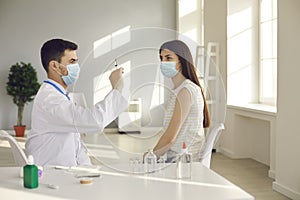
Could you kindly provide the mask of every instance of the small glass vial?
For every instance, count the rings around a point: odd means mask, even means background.
[[[28,163],[23,168],[23,184],[25,188],[31,188],[29,189],[37,188],[39,184],[38,183],[38,168],[35,164],[34,166],[34,160],[32,155],[29,155],[28,158]]]
[[[190,179],[191,177],[191,154],[187,152],[186,144],[187,143],[183,142],[182,148],[180,153],[177,158],[176,169],[176,174],[178,179]]]
[[[157,161],[157,157],[154,153],[153,150],[149,149],[147,153],[144,158],[145,172],[150,173],[154,172],[156,169]]]

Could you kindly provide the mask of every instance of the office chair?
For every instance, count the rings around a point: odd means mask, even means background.
[[[213,147],[217,140],[219,135],[221,134],[222,130],[224,130],[224,124],[222,123],[218,123],[218,124],[211,128],[210,128],[208,133],[206,137],[206,141],[204,149],[200,155],[200,161],[202,164],[208,168],[210,168],[211,159],[212,151]]]
[[[17,165],[18,166],[22,167],[27,164],[27,158],[24,151],[23,150],[19,144],[16,140],[15,138],[10,135],[5,131],[4,130],[0,130],[0,139],[4,139],[8,141],[9,143],[10,144],[14,159]]]

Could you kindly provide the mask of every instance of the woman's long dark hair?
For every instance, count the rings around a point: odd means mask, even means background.
[[[171,41],[165,42],[160,48],[159,52],[160,54],[163,49],[167,49],[175,53],[179,58],[182,68],[182,73],[185,78],[189,79],[194,83],[200,87],[204,102],[204,108],[203,110],[204,112],[203,127],[206,128],[210,126],[210,117],[207,105],[205,96],[203,90],[197,77],[196,71],[193,63],[193,59],[190,51],[187,45],[183,42],[179,40],[173,40]]]

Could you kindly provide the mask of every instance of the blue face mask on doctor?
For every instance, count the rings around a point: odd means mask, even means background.
[[[79,76],[80,70],[79,64],[77,63],[73,63],[75,64],[70,64],[66,66],[68,73],[66,76],[62,76],[62,78],[66,85],[70,85],[75,83]]]
[[[175,76],[178,72],[178,70],[176,68],[176,62],[166,62],[162,61],[160,64],[160,69],[162,74],[166,77],[171,78]]]

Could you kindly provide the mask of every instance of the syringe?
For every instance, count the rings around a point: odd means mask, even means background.
[[[118,64],[117,63],[117,59],[115,59],[114,65],[117,69]]]

